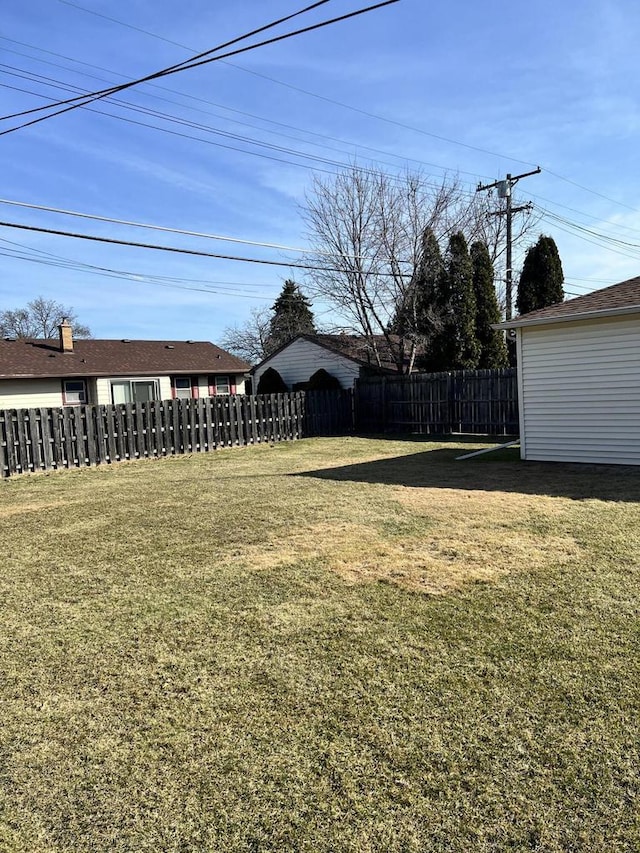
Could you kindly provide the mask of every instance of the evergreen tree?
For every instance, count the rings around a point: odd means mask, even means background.
[[[508,356],[504,336],[501,332],[493,330],[490,324],[499,323],[501,318],[494,285],[494,272],[487,246],[484,242],[479,241],[472,244],[470,253],[473,269],[473,286],[476,302],[476,335],[480,349],[477,367],[481,369],[489,369],[506,367],[508,363]]]
[[[444,265],[438,242],[432,229],[428,228],[423,233],[420,254],[414,275],[399,305],[390,326],[390,331],[395,334],[412,338],[424,343],[430,340],[433,336],[439,312],[438,304],[444,271]]]
[[[294,281],[288,279],[284,284],[282,291],[272,307],[274,313],[270,321],[268,338],[266,350],[271,353],[300,334],[315,334],[316,330],[309,300],[303,295]]]
[[[480,350],[480,346],[476,334],[476,301],[473,283],[473,267],[464,235],[460,232],[451,235],[445,257],[445,269],[439,293],[438,304],[441,315],[441,329],[436,335],[425,362],[427,369],[436,371],[472,369],[477,366]]]
[[[416,273],[415,288],[415,329],[418,336],[426,343],[432,339],[439,324],[441,293],[445,269],[443,260],[438,242],[433,231],[429,228],[423,233],[421,257]]]
[[[529,248],[526,255],[518,287],[517,304],[517,310],[520,315],[549,306],[563,301],[564,297],[563,283],[564,279],[561,261],[555,241],[550,237],[541,235],[536,244]]]
[[[401,363],[410,371],[415,368],[419,370],[430,369],[425,366],[428,353],[441,326],[440,293],[444,271],[444,265],[438,242],[432,229],[428,227],[422,233],[420,249],[412,278],[404,290],[397,297],[396,309],[393,318],[388,327],[388,333],[398,338],[390,343],[402,353]]]

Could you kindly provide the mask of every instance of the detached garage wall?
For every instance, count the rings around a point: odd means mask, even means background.
[[[360,367],[357,363],[312,342],[304,339],[294,341],[263,364],[256,370],[254,387],[257,388],[262,375],[269,367],[277,370],[286,384],[291,389],[294,384],[308,381],[317,370],[324,369],[338,379],[343,388],[348,389],[352,387],[355,379],[359,376]]]
[[[621,318],[561,323],[518,329],[518,360],[522,458],[533,460],[612,463],[640,465],[640,315],[628,315]]]

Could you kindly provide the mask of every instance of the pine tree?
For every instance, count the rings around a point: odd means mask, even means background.
[[[476,336],[476,301],[473,284],[473,269],[465,237],[459,232],[451,236],[445,257],[445,269],[439,294],[438,304],[442,319],[440,331],[436,335],[425,362],[427,369],[435,371],[471,369],[477,366],[480,350],[480,346]]]
[[[441,290],[444,276],[444,264],[439,245],[434,233],[431,229],[426,229],[423,235],[421,256],[416,274],[415,285],[415,326],[417,334],[426,342],[433,337],[434,331],[439,324]]]
[[[314,334],[316,330],[310,302],[301,292],[297,284],[291,280],[286,280],[282,290],[272,308],[274,313],[270,322],[267,346],[267,351],[272,352],[290,341],[300,334]]]
[[[501,318],[494,285],[494,272],[487,246],[484,242],[478,241],[471,246],[470,252],[473,269],[473,286],[476,302],[476,335],[480,349],[477,367],[481,369],[490,369],[506,367],[508,363],[508,355],[503,333],[491,329],[491,324],[499,323]]]
[[[561,261],[555,241],[550,237],[541,235],[536,244],[529,248],[526,255],[518,287],[517,310],[520,315],[549,306],[563,301],[564,297],[563,283],[564,279]]]

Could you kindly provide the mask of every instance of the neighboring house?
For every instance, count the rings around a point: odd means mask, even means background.
[[[0,409],[40,407],[54,407],[84,404],[106,404],[178,398],[194,398],[224,394],[244,393],[245,374],[250,367],[247,363],[209,342],[171,341],[73,339],[71,327],[64,322],[59,328],[59,340],[0,339]]]
[[[305,386],[316,372],[322,369],[339,381],[342,388],[351,388],[355,380],[364,376],[383,373],[397,373],[397,369],[388,350],[385,338],[377,339],[382,364],[378,365],[371,347],[364,338],[344,334],[334,335],[317,334],[313,335],[304,334],[298,336],[266,358],[252,369],[254,389],[257,389],[262,375],[270,368],[276,370],[290,390]]]
[[[500,323],[496,328],[516,330],[521,457],[530,460],[610,463],[640,465],[640,277]]]

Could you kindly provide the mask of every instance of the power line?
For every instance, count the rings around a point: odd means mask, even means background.
[[[636,260],[637,261],[640,256],[637,254],[632,254],[615,248],[605,242],[589,238],[577,231],[573,227],[569,228],[565,227],[556,220],[551,220],[556,228],[574,237],[597,247],[621,256]],[[544,213],[543,217],[547,215]]]
[[[342,167],[349,167],[348,163],[257,139],[217,128],[147,107],[137,105],[114,97],[110,103],[129,110],[173,123],[270,150],[289,154],[316,162]],[[67,91],[82,91],[79,87],[64,83],[48,76],[5,65],[0,65],[0,72],[5,74]],[[87,111],[126,121],[122,116],[87,106]],[[9,88],[39,97],[49,97],[27,89],[0,84]],[[247,151],[230,146],[222,146],[256,156],[260,156],[257,152]],[[374,164],[380,163],[385,166],[394,168],[395,164],[382,161],[370,160]],[[143,126],[159,130],[166,130],[155,125],[139,123]],[[329,149],[348,156],[350,152],[329,147]],[[357,166],[362,171],[371,173],[376,171]],[[319,144],[298,139],[306,145],[317,145]],[[304,165],[285,160],[293,165]],[[198,137],[187,137],[195,139]],[[327,149],[326,145],[322,148]]]
[[[57,255],[0,237],[0,242],[24,248],[28,251],[46,255],[51,259],[37,258],[14,252],[0,252],[0,256],[91,274],[106,278],[113,278],[141,284],[147,284],[209,294],[272,301],[276,294],[269,295],[244,293],[226,289],[220,289],[220,285],[251,287],[265,287],[270,285],[257,285],[244,282],[219,282],[206,279],[196,279],[161,276],[102,267]],[[331,309],[323,311],[314,310],[314,315],[318,317],[333,313]],[[193,287],[192,284],[215,285],[207,287]]]
[[[557,202],[535,193],[530,193],[531,198],[544,202],[558,208],[569,211],[597,222],[602,222],[602,217],[586,212],[559,202]],[[615,223],[615,227],[622,230],[640,234],[640,229],[620,223]],[[539,204],[538,206],[540,209],[544,209]]]
[[[624,247],[628,247],[640,249],[640,244],[623,240],[612,235],[592,230],[578,223],[575,223],[550,211],[543,211],[550,218],[571,226],[592,236],[615,243]]]
[[[269,39],[222,54],[195,61],[186,61],[178,65],[106,90],[99,91],[83,101],[78,99],[82,96],[61,101],[57,104],[51,104],[48,108],[65,105],[63,109],[24,123],[8,130],[0,132],[0,136],[8,134],[75,109],[141,83],[186,70],[198,67],[271,44],[349,19],[398,2],[400,0],[385,0],[368,7]],[[2,117],[3,119],[17,117],[43,109],[37,109]],[[244,35],[226,44],[233,44],[250,36]],[[204,53],[209,54],[223,48],[219,46]],[[271,23],[260,30],[272,27],[276,23]],[[317,3],[307,8],[313,8],[321,3]],[[319,0],[323,3],[329,0]]]
[[[413,163],[446,172],[454,171],[458,174],[467,174],[477,179],[482,178],[489,179],[488,175],[482,175],[476,172],[450,167],[382,149],[351,140],[344,139],[282,122],[263,116],[224,105],[171,88],[149,83],[149,87],[177,95],[181,97],[207,104],[236,114],[256,119],[262,122],[292,130],[322,139],[395,158],[406,163]],[[146,96],[231,122],[310,145],[318,146],[321,144],[304,139],[225,116],[171,99],[145,92]],[[22,42],[0,36],[0,39],[25,46],[48,54],[120,77],[126,76],[111,69],[78,60]],[[67,65],[52,62],[7,48],[7,52],[29,59],[36,62],[69,71],[74,74],[80,74],[106,82],[110,82],[103,77],[74,69]],[[116,20],[101,15],[109,20]],[[67,3],[79,8],[76,4]],[[50,81],[55,78],[44,78]],[[3,66],[9,69],[13,66]],[[77,86],[76,91],[81,91]],[[331,148],[328,150],[340,150]]]
[[[612,198],[598,191],[589,188],[569,178],[563,176],[549,169],[545,169],[549,174],[561,180],[587,192],[613,203],[637,213],[640,213],[640,209],[636,208]]]
[[[321,5],[326,4],[330,0],[318,0],[312,4],[290,15],[271,22],[259,28],[220,44],[215,47],[199,53],[179,63],[164,68],[157,72],[113,87],[92,92],[87,96],[93,99],[99,99],[147,81],[190,67],[190,63],[198,61],[212,54],[245,40],[303,14]],[[1,120],[19,117],[41,111],[44,107],[32,109],[0,117]],[[80,98],[62,100],[49,106],[53,107],[73,103]]]
[[[379,114],[374,113],[300,87],[231,62],[223,63],[243,72],[256,76],[310,97],[312,97],[382,122],[406,129],[419,134],[484,154],[528,166],[534,165],[533,163],[450,138],[442,136]],[[67,0],[58,0],[82,11],[104,18],[112,22],[182,48],[186,50],[192,50],[186,45],[174,42],[148,30],[134,26],[121,20],[107,16]]]
[[[204,284],[217,287],[236,288],[268,288],[273,285],[262,283],[225,281],[191,278],[180,276],[168,276],[128,270],[121,270],[100,266],[60,255],[4,238],[0,238],[0,242],[15,246],[32,253],[36,253],[58,262],[69,265],[69,268],[84,268],[119,274],[123,276],[129,276],[133,278],[145,278],[153,281],[194,284]],[[273,298],[269,296],[264,298]]]
[[[469,145],[461,141],[437,135],[423,129],[408,125],[336,100],[296,86],[289,83],[231,62],[223,63],[243,72],[256,76],[305,95],[331,103],[345,109],[363,114],[374,119],[396,125],[420,134],[496,157],[502,159],[507,159],[519,164],[529,166],[535,166],[532,162],[526,161],[493,151]],[[173,41],[151,31],[103,14],[68,0],[59,0],[59,2],[82,11],[105,19],[111,22],[189,51],[192,49],[181,43]],[[544,165],[544,171],[556,178],[601,198],[636,212],[640,212],[635,208],[581,184],[554,171]],[[558,204],[561,208],[567,206]],[[532,196],[546,200],[539,196]]]
[[[272,249],[332,257],[335,253],[267,242],[256,241],[224,235],[219,235],[171,227],[120,219],[65,209],[0,198],[0,204],[53,213],[107,223],[194,237],[234,243]],[[343,255],[345,260],[356,261],[374,260],[369,258]],[[379,261],[388,259],[374,259]]]
[[[241,153],[300,168],[308,169],[313,172],[335,175],[340,174],[334,169],[326,169],[297,162],[291,160],[241,148],[173,130],[112,113],[92,107],[84,107],[88,111],[130,124],[158,131],[166,134]],[[292,150],[294,156],[336,166],[340,169],[349,168],[354,168],[363,173],[375,174],[375,170],[339,161],[332,160]],[[48,97],[31,90],[0,83],[0,87],[18,91],[40,97]],[[254,144],[269,148],[268,143],[250,142],[247,144]],[[175,123],[190,125],[186,120],[174,119]],[[271,146],[271,150],[278,150],[279,146]],[[139,112],[145,113],[144,108],[138,108]],[[389,176],[394,181],[399,180],[393,176]],[[198,123],[191,123],[196,127]],[[173,119],[164,119],[171,122]],[[465,191],[468,196],[472,194]]]
[[[247,299],[264,299],[268,301],[274,299],[274,295],[266,296],[259,294],[251,294],[214,288],[198,287],[176,283],[157,281],[142,275],[130,275],[126,273],[121,274],[117,271],[98,271],[94,269],[88,269],[83,265],[77,265],[39,258],[26,256],[13,252],[0,252],[0,256],[26,261],[56,268],[79,271],[89,274],[98,275],[102,277],[128,281],[133,283],[148,284],[161,287],[205,293]]]
[[[164,245],[144,243],[84,234],[22,224],[0,221],[0,226],[35,232],[85,240],[95,242],[162,251],[199,257],[204,257],[272,266],[276,266],[315,271],[332,272],[344,272],[339,268],[304,264],[219,254],[204,251]],[[410,278],[410,274],[377,272],[379,276],[392,277],[396,276]]]
[[[210,127],[200,123],[178,118],[162,112],[122,102],[117,98],[112,102],[117,105],[124,104],[126,109],[146,115],[150,115],[172,123],[201,130],[205,132],[224,136],[275,151],[282,151],[307,160],[334,166],[341,170],[353,168],[364,174],[377,175],[380,171],[351,163],[327,158],[275,145]],[[315,172],[333,175],[341,174],[333,169],[326,169],[250,150],[177,131],[102,110],[95,107],[85,107],[88,111],[130,124],[154,130],[166,134],[188,139],[221,148],[309,170]],[[18,91],[38,97],[47,98],[47,96],[32,90],[0,83],[0,87]],[[469,190],[459,189],[460,194],[472,198],[474,193]],[[402,182],[402,177],[386,173],[393,182]],[[441,185],[426,181],[424,185],[438,190]],[[462,185],[470,186],[461,181]]]

